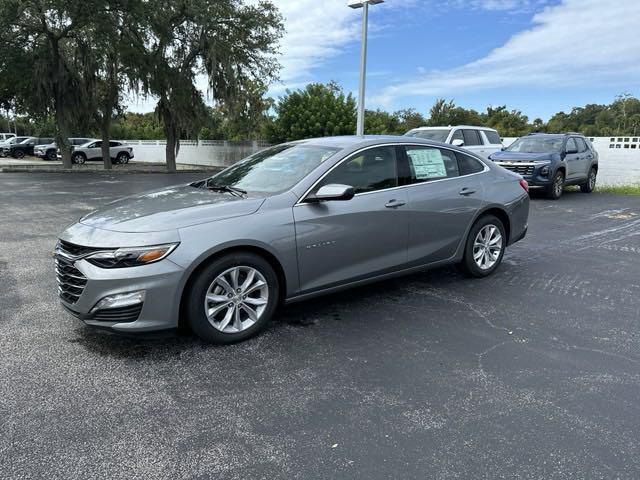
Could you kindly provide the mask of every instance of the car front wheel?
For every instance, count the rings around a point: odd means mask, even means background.
[[[565,177],[563,171],[558,171],[554,177],[553,181],[547,192],[548,198],[555,200],[559,199],[562,196],[563,192]]]
[[[118,154],[116,158],[116,163],[121,164],[127,164],[129,161],[129,157],[126,153],[122,152]]]
[[[18,159],[22,159],[25,155],[25,152],[22,150],[16,150],[14,153],[14,157]]]
[[[86,162],[86,158],[84,154],[79,153],[75,153],[77,154],[72,155],[72,163],[77,164],[83,164]]]
[[[485,215],[478,220],[473,226],[470,231],[465,246],[465,250],[463,259],[459,266],[463,272],[470,276],[480,278],[485,277],[493,273],[499,266],[503,258],[506,246],[506,235],[504,226],[500,219],[492,215]]]
[[[204,341],[215,344],[229,344],[245,340],[259,333],[267,326],[277,307],[280,292],[277,275],[269,263],[261,257],[251,253],[240,252],[227,255],[213,261],[198,273],[187,294],[186,311],[188,322],[194,332]]]

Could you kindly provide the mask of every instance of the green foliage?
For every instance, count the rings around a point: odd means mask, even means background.
[[[528,117],[524,115],[519,111],[515,110],[508,111],[506,106],[501,106],[496,108],[488,107],[486,114],[481,115],[481,125],[487,126],[495,129],[504,137],[518,137],[526,134],[534,130],[528,123]]]
[[[309,84],[304,90],[288,91],[285,96],[280,99],[275,107],[276,119],[267,129],[267,140],[274,143],[317,137],[355,134],[356,126],[356,102],[351,94],[346,95],[338,85],[332,82],[326,85],[322,84]]]
[[[444,99],[438,99],[430,110],[430,116],[427,125],[430,126],[467,125],[479,125],[483,122],[480,116],[475,110],[470,109],[466,109],[456,106],[453,100],[447,101]]]
[[[154,113],[147,113],[143,114],[137,113],[128,113],[115,120],[111,126],[110,135],[113,138],[123,140],[135,139],[152,140],[164,139],[164,128]]]

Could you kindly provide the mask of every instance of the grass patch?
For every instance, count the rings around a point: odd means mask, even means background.
[[[607,193],[625,195],[640,195],[640,182],[639,184],[623,185],[613,185],[597,186],[595,191],[598,193]]]

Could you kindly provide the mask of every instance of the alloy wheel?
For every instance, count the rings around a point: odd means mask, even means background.
[[[592,190],[595,188],[596,182],[596,174],[595,170],[591,170],[588,181],[589,183],[589,189]]]
[[[269,288],[265,278],[256,268],[245,266],[236,266],[225,271],[216,277],[207,290],[206,296],[204,301],[205,313],[210,324],[216,329],[224,333],[237,333],[246,330],[255,324],[263,315],[269,301]]]
[[[561,196],[563,188],[564,178],[562,175],[557,175],[553,186],[555,195],[557,197]]]
[[[481,229],[476,236],[473,247],[473,257],[476,264],[481,270],[489,270],[497,263],[503,248],[503,238],[498,227],[492,224],[488,224]]]

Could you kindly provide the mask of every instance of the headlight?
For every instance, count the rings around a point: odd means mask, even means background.
[[[145,247],[140,247],[122,248],[111,251],[101,251],[85,257],[85,260],[101,268],[119,268],[141,266],[159,261],[167,257],[178,245],[178,243],[170,244]]]

